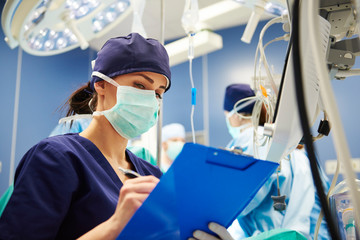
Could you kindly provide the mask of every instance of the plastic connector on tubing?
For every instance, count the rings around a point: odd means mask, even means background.
[[[192,88],[191,92],[192,96],[192,105],[196,105],[196,92],[197,92],[196,88]]]
[[[283,23],[282,28],[287,34],[291,32],[291,24],[289,20],[289,17],[287,13],[283,14],[281,16],[281,23]],[[285,33],[284,37],[286,35]]]
[[[290,39],[290,34],[285,34],[283,35],[284,41],[289,41]]]
[[[281,15],[281,22],[284,23],[289,23],[290,25],[289,17],[288,13],[285,13]]]
[[[195,33],[191,33],[188,35],[189,39],[189,44],[188,55],[188,59],[194,59],[194,37]]]

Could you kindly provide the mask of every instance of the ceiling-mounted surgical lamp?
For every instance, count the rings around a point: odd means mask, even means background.
[[[68,51],[78,47],[85,49],[89,46],[88,42],[93,39],[101,36],[105,34],[129,15],[132,11],[130,0],[39,0],[8,0],[3,9],[1,21],[3,30],[5,34],[5,40],[12,49],[19,45],[27,52],[34,55],[43,56],[54,55]]]
[[[241,40],[246,43],[250,43],[255,31],[258,24],[261,18],[265,13],[277,16],[281,16],[283,14],[287,12],[286,6],[286,2],[284,1],[278,0],[280,1],[272,0],[254,0],[250,1],[240,0],[234,0],[234,1],[249,7],[252,7],[253,9],[252,13],[249,19],[242,37]]]

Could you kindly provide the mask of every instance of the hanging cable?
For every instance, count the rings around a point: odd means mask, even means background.
[[[263,51],[261,51],[260,55],[262,54],[265,56],[260,57],[259,64],[259,78],[256,74],[257,70],[257,60],[260,48],[260,44],[258,44],[255,57],[254,68],[255,69],[254,74],[254,85],[257,93],[258,93],[256,98],[257,100],[254,106],[252,114],[252,122],[254,129],[254,139],[253,137],[254,155],[255,157],[259,157],[258,150],[259,146],[263,146],[270,141],[270,137],[264,136],[258,133],[259,120],[261,115],[262,109],[264,107],[266,111],[265,119],[265,123],[272,123],[272,119],[274,114],[277,95],[274,93],[269,95],[263,85],[267,85],[266,82],[261,82],[261,63],[262,63],[261,59],[265,59],[266,62],[265,51],[266,47],[272,43],[282,40],[288,40],[290,34],[285,34],[282,36],[274,39],[270,41],[263,47]],[[265,30],[273,24],[278,22],[280,19],[273,21],[265,26],[262,30],[261,39],[266,31]],[[270,70],[267,72],[271,74]],[[270,146],[268,143],[268,150]],[[262,40],[260,41],[262,46]]]
[[[305,144],[309,159],[314,182],[321,204],[323,211],[324,209],[325,218],[328,224],[328,228],[331,236],[334,240],[340,239],[338,234],[337,227],[334,222],[334,218],[332,218],[331,214],[324,191],[319,171],[315,154],[315,150],[313,144],[310,130],[308,120],[307,111],[305,103],[304,95],[302,71],[301,65],[300,44],[300,25],[299,27],[300,19],[300,1],[298,0],[294,2],[293,11],[293,15],[292,24],[293,34],[292,38],[293,44],[293,62],[296,97],[298,105],[298,110],[300,118],[301,125],[304,135]]]
[[[287,33],[282,36],[274,39],[265,44],[263,48],[265,49],[263,50],[265,50],[267,46],[275,42],[285,40],[289,40],[290,35]]]
[[[264,136],[258,133],[258,129],[259,121],[263,107],[265,108],[266,112],[265,119],[265,123],[272,123],[273,118],[277,99],[278,90],[272,73],[269,68],[265,53],[266,47],[275,42],[283,40],[288,41],[289,39],[289,33],[286,33],[282,36],[276,38],[270,41],[263,46],[263,38],[265,34],[269,27],[277,23],[282,23],[287,24],[289,23],[287,14],[283,15],[283,16],[272,19],[263,27],[259,36],[259,40],[256,51],[255,55],[254,68],[254,75],[253,86],[257,93],[257,101],[254,106],[252,114],[252,122],[254,129],[254,156],[258,157],[258,150],[259,146],[263,146],[270,141],[270,137]],[[264,65],[265,70],[267,78],[263,82],[262,77],[262,65]],[[268,92],[264,87],[271,86],[272,91]],[[271,147],[268,143],[268,149]]]
[[[340,170],[340,166],[339,161],[336,166],[336,168],[334,176],[327,194],[326,197],[328,200],[333,190],[336,185],[337,179],[338,179],[338,175]],[[320,229],[322,220],[324,216],[324,212],[322,208],[321,210],[317,220],[315,229],[314,234],[314,240],[317,240],[319,231]]]
[[[349,188],[350,198],[355,210],[355,222],[360,223],[360,192],[358,191],[358,187],[355,180],[356,176],[353,170],[351,162],[351,156],[347,141],[341,121],[340,114],[337,107],[336,101],[331,84],[329,80],[329,75],[326,62],[324,58],[320,58],[319,48],[313,47],[312,51],[315,58],[316,68],[319,69],[319,73],[320,93],[333,130],[333,138],[334,144],[337,154],[338,160],[342,165],[346,182]],[[307,30],[309,33],[309,41],[313,43],[319,43],[319,34],[318,36],[319,29],[318,25],[308,23]],[[318,0],[314,0],[314,4],[315,8],[309,4],[306,10],[305,10],[310,19],[312,19],[311,23],[314,23],[314,18],[318,16],[317,12],[313,11],[320,5]],[[356,224],[356,229],[359,234],[360,232],[360,224]],[[312,47],[314,44],[310,44]]]
[[[254,71],[255,81],[256,79],[256,67],[258,54],[259,54],[260,62],[264,64],[265,70],[266,73],[273,91],[276,95],[278,92],[275,83],[273,79],[272,73],[271,73],[265,56],[263,44],[263,38],[265,33],[268,28],[274,24],[283,22],[286,17],[276,17],[278,18],[271,19],[263,28],[260,33],[259,40],[256,51],[255,56],[255,62]],[[258,83],[255,87],[259,90],[258,86],[260,85]],[[261,64],[258,65],[261,66]]]
[[[191,110],[191,126],[193,143],[196,143],[195,133],[194,124],[194,114],[196,102],[196,89],[194,85],[192,67],[192,61],[194,57],[194,47],[193,40],[194,34],[189,34],[189,51],[188,55],[189,61],[189,72],[191,84],[191,105],[192,103]]]
[[[196,143],[195,133],[194,126],[194,114],[196,102],[196,89],[194,85],[192,70],[192,61],[194,58],[194,37],[198,29],[199,17],[198,0],[186,0],[185,4],[184,11],[181,21],[182,21],[182,25],[184,29],[188,36],[189,42],[188,56],[189,62],[189,72],[191,84],[191,115],[190,115],[193,143]]]
[[[288,17],[285,13],[283,16],[272,19],[265,25],[261,31],[259,36],[259,40],[256,51],[255,55],[254,68],[254,87],[259,91],[261,90],[259,86],[262,85],[267,85],[261,83],[261,67],[262,63],[264,65],[267,76],[267,78],[272,89],[276,96],[278,92],[276,85],[271,72],[269,68],[265,53],[265,48],[270,44],[277,41],[284,40],[288,40],[289,38],[289,34],[287,33],[280,37],[274,39],[269,42],[264,46],[263,45],[263,39],[264,35],[268,28],[274,24],[279,23],[284,23],[284,24],[288,23]],[[257,69],[257,63],[259,60],[259,69]],[[259,74],[260,77],[257,77],[257,70]]]
[[[10,164],[9,181],[9,185],[10,187],[13,183],[14,175],[15,163],[16,143],[17,130],[18,120],[19,105],[20,91],[21,76],[22,62],[22,49],[19,45],[18,50],[18,55],[17,68],[16,77],[15,98],[14,105],[13,126],[12,132],[11,153]]]

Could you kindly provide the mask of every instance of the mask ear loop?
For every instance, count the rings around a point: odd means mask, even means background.
[[[93,71],[91,76],[95,76],[100,78],[117,87],[120,87],[120,85],[115,81],[111,78],[102,73],[97,71]],[[89,102],[89,107],[92,112],[92,116],[99,116],[104,114],[102,112],[94,111],[91,106],[91,104],[93,100],[93,97]],[[92,63],[93,65],[93,62]]]
[[[94,116],[99,116],[104,115],[103,112],[96,111],[96,109],[94,112],[94,110],[91,106],[93,99],[93,98],[89,101],[88,105],[90,110],[91,110],[92,114],[89,114],[93,117]]]
[[[93,70],[92,76],[95,76],[100,78],[104,80],[117,87],[120,87],[120,85],[115,81],[111,78],[100,72],[94,71]]]
[[[94,111],[92,107],[93,98],[91,98],[88,104],[89,108],[92,114],[93,112],[94,114]]]

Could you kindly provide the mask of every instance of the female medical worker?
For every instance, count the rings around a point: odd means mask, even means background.
[[[250,203],[241,213],[233,224],[229,229],[230,232],[235,239],[240,239],[256,235],[262,232],[268,231],[272,229],[290,229],[298,232],[310,239],[313,237],[315,224],[319,213],[320,206],[318,201],[316,201],[315,188],[313,184],[309,162],[304,151],[296,149],[289,155],[288,159],[282,159],[280,163],[281,168],[279,172],[279,184],[277,184],[277,173],[274,173],[258,192]],[[224,108],[226,119],[228,129],[233,138],[227,147],[230,148],[236,147],[241,149],[244,154],[254,155],[253,139],[254,133],[254,129],[252,126],[251,119],[245,119],[241,117],[233,111],[234,105],[240,100],[247,98],[253,98],[256,96],[248,84],[233,84],[226,87],[224,102]],[[272,196],[278,196],[278,186],[281,194],[286,196],[286,209],[282,211],[274,210]],[[237,111],[243,115],[251,116],[254,105],[253,103]],[[266,160],[267,144],[259,147],[259,154],[258,158]],[[323,224],[319,235],[319,239],[328,239],[328,235],[325,224]],[[259,126],[259,131],[263,128]]]
[[[128,139],[144,133],[156,123],[159,102],[164,92],[169,89],[171,76],[168,56],[164,47],[155,39],[146,39],[138,34],[134,33],[124,37],[115,38],[108,40],[98,53],[95,63],[93,76],[89,84],[76,91],[69,100],[70,109],[78,114],[94,110],[93,119],[87,129],[79,134],[69,134],[50,137],[35,145],[25,154],[16,171],[13,194],[0,219],[0,239],[115,239],[135,212],[158,182],[161,172],[158,168],[138,158],[126,149]],[[142,176],[134,179],[129,179],[119,171],[118,167],[134,170]]]

